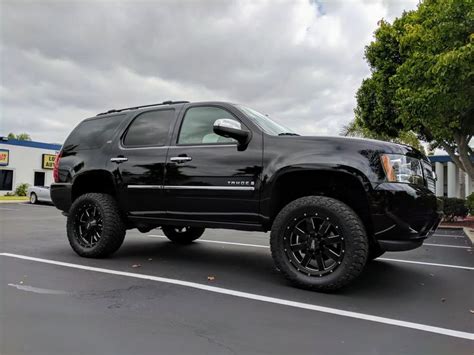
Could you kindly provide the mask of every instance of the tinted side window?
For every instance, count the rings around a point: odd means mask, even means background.
[[[162,110],[158,111],[154,111],[146,112],[136,117],[130,126],[124,138],[123,143],[126,146],[161,146],[166,144],[168,139],[170,126],[174,118],[174,110]]]
[[[218,119],[226,118],[235,119],[230,113],[223,109],[215,107],[195,107],[188,110],[185,115],[184,119],[182,123],[178,139],[178,144],[199,144],[228,143],[237,142],[233,139],[224,137],[217,135],[213,132],[213,124]]]
[[[126,115],[114,115],[116,116],[100,117],[86,120],[82,122],[75,128],[67,139],[64,145],[64,149],[73,149],[77,150],[84,149],[91,149],[100,147],[107,141],[112,139],[114,132],[125,116]]]

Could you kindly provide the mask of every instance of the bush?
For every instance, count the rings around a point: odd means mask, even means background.
[[[20,196],[25,196],[27,195],[27,191],[29,184],[25,183],[18,184],[15,190],[15,195]]]
[[[473,216],[474,216],[474,192],[467,197],[466,202],[466,206],[468,209],[470,215]]]
[[[468,213],[468,209],[465,204],[465,200],[457,198],[451,198],[443,197],[443,208],[444,218],[446,222],[451,222],[460,217],[465,218]]]

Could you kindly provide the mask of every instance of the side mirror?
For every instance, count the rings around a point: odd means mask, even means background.
[[[251,135],[249,131],[242,129],[241,123],[235,120],[231,119],[223,118],[224,119],[219,119],[214,122],[213,126],[213,130],[215,134],[228,138],[232,138],[238,141],[238,149],[241,150],[245,149],[246,145],[249,143]]]

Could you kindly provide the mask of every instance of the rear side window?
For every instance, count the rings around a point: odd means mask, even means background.
[[[114,115],[116,116],[100,117],[86,120],[82,122],[75,128],[67,139],[64,145],[64,149],[72,149],[76,150],[87,149],[92,149],[101,147],[104,143],[112,139],[115,131],[126,115]]]
[[[170,126],[174,119],[174,110],[160,110],[158,111],[151,111],[143,113],[135,118],[129,127],[123,140],[123,145],[128,147],[141,146],[161,146],[166,145],[169,135]]]

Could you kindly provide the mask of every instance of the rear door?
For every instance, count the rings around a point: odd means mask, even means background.
[[[166,107],[139,113],[134,117],[118,140],[115,150],[110,154],[110,163],[119,191],[119,201],[123,209],[135,217],[159,217],[164,215],[166,209],[164,204],[162,187],[164,179],[164,171],[170,136],[171,128],[175,121],[176,112],[174,107]]]
[[[252,124],[246,121],[233,106],[226,106],[203,104],[189,104],[183,109],[174,132],[166,164],[166,175],[164,185],[164,192],[166,197],[168,213],[168,218],[173,219],[193,221],[203,221],[230,224],[237,223],[250,225],[259,223],[259,190],[261,182],[262,162],[262,134],[254,130],[249,144],[244,150],[239,151],[235,140],[216,135],[213,131],[213,124],[217,119],[228,118],[239,121],[252,132]]]

